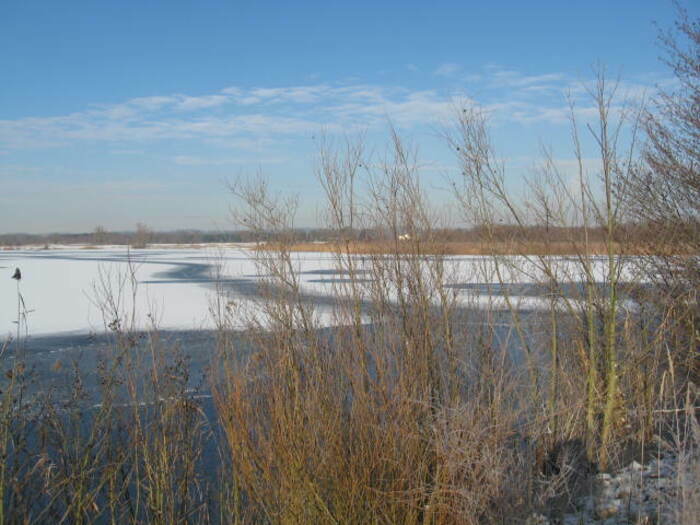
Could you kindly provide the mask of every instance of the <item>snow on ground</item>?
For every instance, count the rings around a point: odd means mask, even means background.
[[[122,314],[132,310],[131,287],[128,282],[119,284],[128,274],[130,265],[138,282],[135,306],[137,326],[144,327],[150,322],[145,314],[152,313],[162,329],[200,329],[214,327],[209,308],[217,290],[212,283],[213,267],[220,264],[223,277],[238,285],[228,286],[228,292],[236,302],[255,307],[254,297],[241,286],[258,280],[253,254],[246,245],[158,246],[143,250],[129,250],[122,245],[97,248],[52,245],[47,249],[28,248],[20,250],[0,251],[0,339],[16,331],[17,307],[17,284],[11,277],[16,266],[22,270],[22,278],[19,287],[27,314],[28,331],[32,336],[71,332],[101,332],[112,319],[111,315],[104,316],[99,305],[104,296],[104,283],[115,293],[119,291],[119,309]],[[505,269],[499,278],[492,263],[483,257],[461,256],[447,259],[448,281],[453,284],[460,300],[475,306],[505,307],[505,301],[489,287],[489,283],[498,283],[500,279],[521,284],[535,282],[539,273],[536,268],[519,261],[525,273],[511,274]],[[299,252],[292,255],[301,277],[304,293],[314,296],[328,296],[339,290],[347,276],[335,272],[335,259],[332,254]],[[549,306],[548,300],[531,292],[521,294],[515,289],[511,296],[512,303],[520,308],[540,308]],[[557,270],[563,281],[577,280],[579,274],[575,264],[563,258],[557,258]],[[333,318],[328,311],[320,308],[320,322],[330,324]],[[596,260],[595,272],[600,279],[603,274],[604,260]],[[624,279],[633,280],[633,275],[627,274]]]

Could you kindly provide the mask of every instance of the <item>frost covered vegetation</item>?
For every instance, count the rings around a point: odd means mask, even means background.
[[[571,112],[572,140],[579,167],[573,184],[546,155],[538,176],[527,182],[528,198],[514,198],[489,138],[486,120],[477,108],[459,108],[453,127],[445,132],[463,173],[453,187],[464,218],[479,226],[484,246],[495,246],[501,222],[510,226],[509,256],[495,249],[487,266],[503,302],[498,308],[469,308],[457,303],[457,282],[439,248],[446,223],[421,189],[414,151],[392,132],[390,152],[384,160],[367,159],[361,143],[322,148],[317,175],[327,195],[326,223],[333,234],[335,283],[331,304],[334,329],[321,329],[314,303],[305,296],[291,250],[298,242],[294,228],[295,201],[272,194],[262,180],[234,184],[239,221],[253,234],[275,235],[273,249],[254,251],[262,295],[257,309],[247,309],[219,294],[210,309],[218,330],[207,381],[211,402],[190,374],[187,348],[174,345],[156,327],[136,331],[137,319],[124,308],[124,295],[138,291],[133,273],[98,290],[109,338],[97,369],[89,371],[94,390],[76,363],[69,395],[31,394],[33,375],[23,362],[26,341],[21,332],[2,346],[3,372],[0,411],[0,522],[61,523],[511,523],[614,518],[643,494],[653,467],[628,467],[642,473],[622,492],[609,475],[633,461],[665,468],[665,491],[632,520],[692,523],[700,513],[698,494],[698,249],[699,164],[700,32],[697,21],[682,20],[679,29],[689,39],[690,52],[669,40],[670,59],[681,85],[650,113],[617,104],[614,87],[601,72],[589,93],[597,112],[596,124],[581,128],[574,106]],[[524,245],[532,225],[572,234],[573,263],[562,267],[544,250],[538,255]],[[508,284],[535,280],[546,292],[549,307],[541,312],[524,311],[511,301]],[[626,258],[624,226],[632,221],[648,229],[651,258]],[[380,231],[386,240],[381,252],[357,255],[347,232]],[[615,508],[580,503],[607,490]],[[631,287],[620,278],[631,273],[650,285]],[[585,156],[600,159],[595,171],[582,169]],[[581,133],[593,138],[596,152],[586,152]],[[593,231],[603,253],[592,256]],[[18,305],[18,330],[24,321],[21,300]]]

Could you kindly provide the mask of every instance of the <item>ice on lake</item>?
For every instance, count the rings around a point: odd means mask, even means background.
[[[16,267],[23,273],[19,288],[24,303],[20,308],[26,312],[27,330],[30,335],[103,332],[113,316],[104,308],[105,284],[112,292],[121,313],[134,312],[137,327],[144,328],[154,319],[161,329],[193,330],[214,328],[211,307],[217,297],[217,280],[224,279],[226,298],[254,309],[259,300],[256,285],[260,277],[252,251],[244,246],[214,246],[193,248],[154,247],[138,251],[118,246],[90,249],[71,247],[56,247],[46,250],[31,249],[0,251],[0,338],[15,333],[18,307],[17,283],[11,277]],[[535,283],[538,269],[523,260],[520,265],[524,270],[515,275],[496,275],[492,264],[484,257],[465,256],[447,258],[446,265],[451,287],[461,303],[503,308],[503,281],[513,285],[507,290],[512,304],[523,309],[545,308],[549,304]],[[293,253],[303,292],[317,301],[320,324],[333,324],[333,317],[329,313],[332,296],[346,277],[336,269],[336,261],[330,253]],[[562,280],[577,280],[576,263],[559,257]],[[132,299],[132,286],[128,278],[131,269],[136,281],[135,303]],[[603,260],[595,262],[595,270],[603,280],[604,264]],[[625,277],[633,281],[633,274]]]

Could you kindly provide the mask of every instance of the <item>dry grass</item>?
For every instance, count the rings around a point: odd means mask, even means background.
[[[496,242],[461,242],[457,241],[441,242],[430,241],[419,243],[421,252],[426,254],[443,255],[481,255],[485,256],[496,255],[607,255],[607,245],[603,242],[589,242],[587,250],[583,243],[557,241],[553,242],[530,241]],[[287,247],[290,252],[346,253],[359,254],[384,254],[399,253],[404,254],[415,252],[417,241],[398,241],[394,242],[384,241],[369,242],[357,241],[350,241],[345,243],[323,242],[305,242],[295,243]],[[647,247],[640,244],[634,245],[615,243],[614,248],[615,254],[636,255],[652,255]],[[264,243],[259,245],[257,249],[268,250],[275,250],[280,248],[278,243]]]

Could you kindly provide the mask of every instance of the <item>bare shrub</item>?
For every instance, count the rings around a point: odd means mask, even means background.
[[[361,143],[347,142],[340,153],[328,147],[321,151],[318,174],[329,204],[325,219],[336,233],[337,250],[330,255],[333,272],[342,277],[335,282],[332,304],[324,312],[307,302],[299,285],[299,274],[288,248],[296,241],[290,231],[295,206],[286,200],[281,207],[263,183],[238,185],[234,192],[240,197],[239,216],[252,230],[269,232],[277,241],[272,250],[254,252],[262,275],[267,275],[264,317],[249,318],[249,350],[242,359],[239,350],[224,343],[220,349],[221,372],[214,385],[217,406],[231,452],[231,460],[237,480],[249,504],[250,519],[284,523],[364,523],[376,521],[394,523],[475,523],[527,509],[528,467],[519,464],[518,433],[521,412],[518,374],[511,366],[507,346],[489,328],[476,326],[473,333],[463,328],[471,315],[456,307],[449,268],[443,255],[425,252],[423,247],[434,245],[433,231],[440,223],[420,188],[414,153],[393,132],[391,153],[386,160],[374,163],[365,158]],[[361,256],[350,252],[348,233],[358,227],[384,232],[394,242],[391,252]],[[330,315],[338,327],[327,333],[318,329],[318,315]],[[230,313],[232,321],[247,314],[234,309]]]
[[[657,305],[660,309],[673,312],[671,319],[674,324],[673,351],[678,366],[683,368],[689,380],[697,384],[700,380],[700,369],[697,358],[698,302],[698,284],[700,280],[700,268],[697,255],[700,249],[700,20],[692,18],[677,4],[678,18],[674,30],[660,33],[660,40],[666,54],[665,61],[677,81],[673,88],[660,91],[651,110],[645,113],[644,128],[646,135],[643,168],[637,171],[634,181],[634,197],[631,206],[637,220],[646,226],[645,246],[648,253],[656,256],[643,259],[643,269],[654,283],[654,290],[647,300]]]
[[[512,235],[512,251],[521,257],[493,255],[498,280],[502,285],[514,281],[535,281],[550,292],[550,316],[546,332],[549,341],[541,341],[539,347],[549,353],[548,392],[541,391],[536,362],[530,365],[534,399],[547,406],[548,419],[556,443],[584,432],[589,459],[606,469],[623,436],[648,436],[653,429],[651,418],[640,417],[640,408],[654,404],[659,391],[659,368],[664,361],[660,336],[669,325],[667,317],[629,308],[636,289],[624,283],[636,281],[637,268],[625,254],[625,223],[635,175],[638,171],[637,138],[640,121],[640,111],[615,101],[616,83],[611,84],[600,69],[596,81],[587,91],[597,113],[596,122],[586,125],[600,161],[593,178],[584,167],[583,141],[580,134],[576,106],[571,102],[572,146],[579,166],[574,180],[560,170],[550,151],[546,150],[542,165],[527,182],[528,194],[516,199],[509,189],[503,164],[497,160],[488,133],[485,116],[477,109],[467,108],[460,112],[456,127],[446,135],[462,164],[463,180],[455,186],[467,218],[474,223],[481,224],[487,239],[494,237],[497,224],[502,221],[524,232],[536,225],[569,233],[568,242],[574,255],[567,260],[546,255],[534,255],[520,248],[523,236]],[[602,259],[594,256],[589,248],[593,230],[602,230],[605,249]],[[581,411],[584,428],[575,420],[564,421],[559,414],[572,409]],[[570,381],[573,369],[580,380]],[[517,307],[508,303],[517,319]]]

